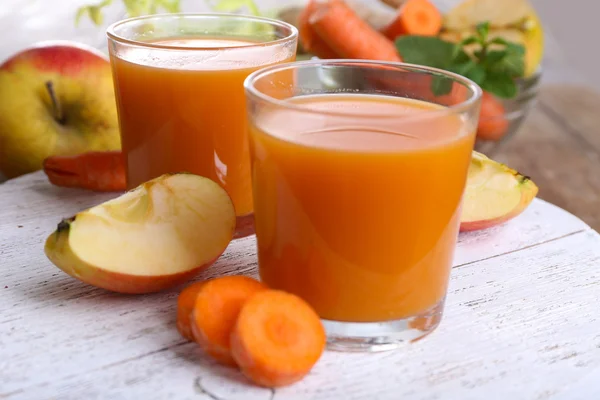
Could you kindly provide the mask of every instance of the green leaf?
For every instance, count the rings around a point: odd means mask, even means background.
[[[460,42],[459,46],[464,46],[474,44],[479,42],[477,37],[473,36],[471,36],[464,39]]]
[[[453,83],[452,79],[442,75],[434,75],[432,80],[432,84],[431,89],[435,96],[440,96],[445,95],[451,92]]]
[[[467,72],[464,76],[470,79],[474,82],[480,85],[484,82],[487,76],[487,73],[485,69],[482,65],[478,64],[477,64]]]
[[[75,17],[75,25],[78,26],[81,19],[86,14],[94,24],[98,26],[102,24],[103,20],[102,9],[108,6],[112,3],[112,0],[104,0],[96,5],[86,6],[80,7],[77,11]]]
[[[154,14],[162,10],[169,12],[180,12],[180,0],[122,0],[128,17],[134,17],[143,15]],[[79,8],[76,13],[75,20],[75,24],[78,25],[82,17],[86,15],[91,19],[94,24],[101,25],[103,21],[103,17],[102,12],[104,8],[112,4],[113,0],[103,0],[102,2],[96,5],[84,6]]]
[[[526,50],[524,46],[520,44],[509,42],[507,42],[506,47],[507,52],[511,55],[514,55],[525,56],[525,54]]]
[[[510,43],[504,39],[500,37],[497,37],[488,42],[491,44],[497,44],[506,46]]]
[[[211,8],[215,11],[224,12],[235,12],[245,7],[249,13],[256,16],[260,15],[259,8],[253,0],[220,0]]]
[[[476,31],[482,43],[486,43],[487,41],[488,36],[489,32],[489,22],[485,22],[479,23],[476,27]]]
[[[409,63],[445,69],[451,64],[455,53],[456,45],[436,37],[429,36],[405,35],[396,39],[395,43],[396,47],[404,62]]]
[[[488,73],[484,82],[480,85],[482,89],[491,93],[498,97],[508,99],[512,98],[516,96],[518,91],[517,86],[515,82],[511,77],[504,74],[492,74]]]
[[[459,64],[455,64],[450,67],[449,70],[470,79],[476,83],[480,85],[484,81],[486,77],[486,71],[484,67],[473,60],[469,60],[468,62]]]
[[[504,74],[512,78],[520,77],[524,76],[525,68],[524,47],[516,44],[509,44],[506,49],[506,54],[500,59],[493,63],[490,63],[489,68],[494,74]]]
[[[499,62],[506,56],[508,55],[508,51],[506,50],[495,50],[491,51],[488,51],[486,54],[485,61],[488,65]]]

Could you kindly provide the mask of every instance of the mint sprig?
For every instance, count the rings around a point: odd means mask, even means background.
[[[482,89],[499,97],[508,99],[516,96],[518,91],[515,79],[523,76],[525,71],[525,49],[522,45],[499,38],[489,39],[489,22],[477,25],[475,34],[466,38],[457,44],[432,36],[407,35],[396,38],[395,44],[404,62],[428,66],[446,70],[467,77],[479,85]],[[433,80],[432,91],[437,95],[442,95],[450,92],[452,85],[452,81],[440,75]],[[465,46],[469,46],[477,43],[477,49],[470,54],[465,51]]]

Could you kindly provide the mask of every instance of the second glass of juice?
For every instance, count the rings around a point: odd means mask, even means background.
[[[372,61],[323,60],[288,64],[267,68],[252,74],[245,83],[249,104],[250,146],[260,278],[269,286],[296,294],[312,305],[325,323],[330,348],[355,351],[371,351],[395,348],[401,343],[417,340],[432,331],[440,323],[459,227],[462,199],[473,147],[480,104],[481,89],[468,79],[436,69]]]
[[[220,184],[232,198],[238,218],[235,237],[242,237],[253,233],[253,207],[248,148],[246,110],[243,82],[250,73],[260,68],[294,60],[297,46],[297,30],[291,25],[271,19],[229,14],[165,14],[134,18],[115,23],[108,28],[109,50],[113,73],[123,152],[126,161],[127,187],[131,188],[165,173],[190,172],[210,178]]]

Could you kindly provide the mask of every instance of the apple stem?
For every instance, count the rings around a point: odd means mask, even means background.
[[[65,124],[65,119],[60,102],[59,102],[54,89],[53,82],[48,80],[46,83],[46,88],[48,92],[52,102],[52,106],[54,113],[54,117],[57,122],[61,124]]]

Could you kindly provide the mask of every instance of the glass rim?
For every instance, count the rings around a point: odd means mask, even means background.
[[[113,23],[107,27],[106,34],[108,38],[117,42],[141,47],[168,50],[177,50],[181,51],[198,50],[216,50],[223,49],[232,50],[244,48],[261,47],[275,45],[285,43],[298,37],[298,29],[293,25],[286,22],[270,18],[242,14],[228,13],[207,12],[199,13],[181,12],[179,13],[161,13],[127,18]],[[261,23],[276,27],[282,27],[289,30],[289,34],[282,38],[264,42],[252,43],[248,45],[215,47],[191,46],[185,46],[162,44],[141,41],[130,39],[116,33],[116,31],[120,26],[134,22],[156,19],[181,18],[181,17],[202,18],[227,19],[250,21]]]
[[[342,117],[358,117],[371,118],[375,117],[386,118],[407,118],[429,116],[436,114],[458,113],[466,111],[481,99],[483,92],[479,85],[464,76],[448,71],[437,68],[414,64],[400,62],[356,59],[318,59],[314,60],[297,61],[274,65],[262,68],[250,74],[244,81],[244,86],[246,93],[272,105],[306,113]],[[357,115],[351,112],[323,110],[318,110],[299,104],[295,104],[285,100],[277,99],[258,90],[255,85],[259,79],[272,73],[308,66],[334,66],[336,65],[354,65],[367,67],[380,66],[385,66],[417,72],[435,74],[448,77],[470,89],[472,94],[469,98],[459,103],[441,109],[427,110],[407,116],[398,116],[398,114],[382,113],[370,113],[366,115]]]

